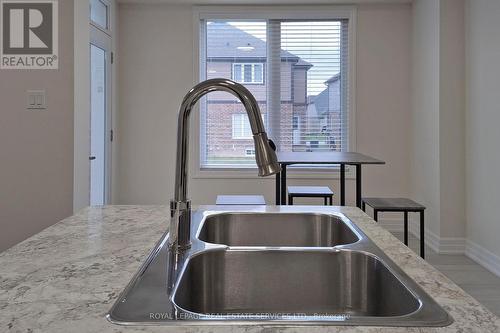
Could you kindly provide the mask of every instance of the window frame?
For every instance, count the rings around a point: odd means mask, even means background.
[[[250,62],[233,62],[232,65],[232,69],[231,76],[233,81],[244,84],[251,85],[263,85],[265,81],[264,76],[264,63],[258,62],[248,63]],[[245,77],[244,73],[245,69],[244,67],[250,65],[251,67],[251,81],[248,82],[244,81]],[[255,68],[258,64],[261,68],[261,80],[256,82],[255,77]],[[239,81],[235,79],[235,72],[236,74],[235,66],[239,66],[237,65],[241,66],[240,73],[243,80]]]
[[[295,6],[291,8],[287,6],[228,6],[206,5],[193,7],[194,59],[198,59],[194,63],[193,85],[205,79],[204,68],[206,59],[200,57],[200,52],[204,49],[203,40],[200,38],[202,34],[202,20],[268,20],[272,19],[291,20],[327,20],[344,19],[348,20],[349,59],[347,73],[347,88],[349,92],[347,101],[348,109],[348,151],[356,151],[356,45],[357,7],[350,5],[329,5]],[[196,112],[193,133],[196,144],[191,152],[191,167],[194,171],[193,178],[198,179],[257,178],[254,167],[201,167],[201,137],[205,134],[201,132],[203,117],[200,112]],[[339,178],[338,166],[331,167],[327,166],[315,168],[298,166],[293,168],[288,174],[288,178],[335,179]],[[351,169],[347,168],[346,178],[353,178],[354,174]],[[263,67],[263,80],[266,81],[266,72]],[[274,181],[274,177],[265,178]],[[198,104],[197,109],[201,109]]]

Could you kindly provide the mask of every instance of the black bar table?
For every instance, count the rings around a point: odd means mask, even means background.
[[[277,152],[278,161],[281,167],[281,172],[276,175],[276,205],[286,205],[286,174],[288,165],[306,164],[336,165],[340,165],[340,205],[345,207],[345,165],[351,165],[356,167],[356,203],[357,207],[361,208],[362,184],[361,169],[363,164],[385,164],[385,162],[363,154],[354,152]]]

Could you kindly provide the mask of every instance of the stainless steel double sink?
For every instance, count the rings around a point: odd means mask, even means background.
[[[267,206],[237,207],[204,206],[192,214],[191,248],[182,254],[171,252],[167,246],[167,233],[160,241],[109,312],[108,319],[117,324],[164,325],[208,325],[213,324],[264,325],[357,325],[392,326],[446,326],[452,322],[451,317],[424,291],[396,265],[353,223],[343,215],[328,207]]]

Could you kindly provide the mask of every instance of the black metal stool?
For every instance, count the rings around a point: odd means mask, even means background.
[[[425,259],[424,225],[424,214],[425,206],[422,205],[410,199],[404,198],[362,198],[362,208],[364,212],[367,205],[372,207],[374,211],[374,220],[378,222],[378,212],[404,212],[404,244],[408,247],[408,212],[420,212],[420,256]]]
[[[288,186],[288,200],[290,205],[293,205],[293,199],[296,197],[319,197],[324,198],[324,205],[333,205],[333,191],[329,187],[325,186]]]

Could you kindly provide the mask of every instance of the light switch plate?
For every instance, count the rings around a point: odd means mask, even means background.
[[[46,97],[45,90],[27,90],[27,109],[32,110],[41,110],[46,109]]]

